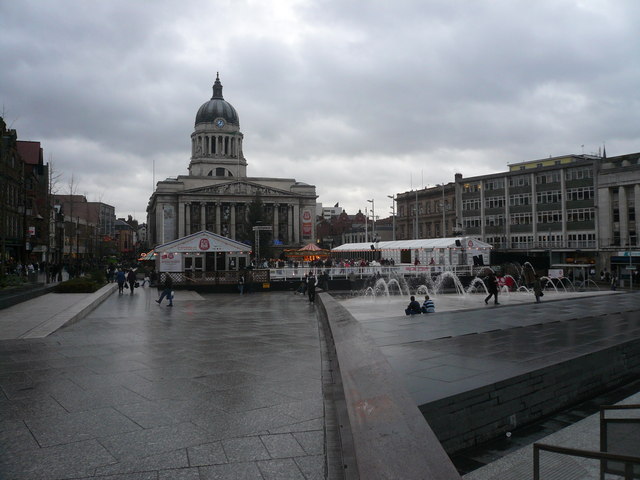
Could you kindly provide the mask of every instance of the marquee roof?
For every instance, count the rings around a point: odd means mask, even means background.
[[[344,244],[332,249],[332,252],[365,251],[370,251],[373,244],[375,250],[399,250],[422,249],[426,250],[456,248],[462,248],[460,247],[479,249],[492,249],[491,245],[471,237],[448,237],[446,238],[416,239],[412,240],[383,241],[374,243],[370,242],[354,243],[350,243]],[[460,245],[456,245],[456,241],[460,241]]]
[[[184,253],[195,252],[201,253],[212,252],[245,253],[249,253],[253,250],[251,246],[216,234],[208,231],[200,231],[167,243],[154,247],[155,253],[174,252],[172,253],[180,252]]]

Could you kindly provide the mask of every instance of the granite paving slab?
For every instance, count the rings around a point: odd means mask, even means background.
[[[156,304],[157,290],[139,287],[133,295],[112,295],[83,319],[42,338],[0,340],[0,478],[60,480],[103,478],[122,480],[146,479],[269,478],[324,478],[324,415],[322,397],[320,340],[315,310],[305,299],[284,293],[257,293],[252,295],[177,293],[173,309]]]

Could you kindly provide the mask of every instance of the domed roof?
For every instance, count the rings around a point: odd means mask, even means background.
[[[239,120],[238,115],[235,109],[231,104],[224,100],[222,93],[222,85],[219,79],[219,75],[217,75],[213,88],[213,95],[211,99],[200,107],[196,115],[195,124],[197,125],[201,123],[212,123],[217,118],[222,118],[228,123],[239,127]]]

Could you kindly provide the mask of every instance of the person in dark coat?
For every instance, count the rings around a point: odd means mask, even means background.
[[[120,269],[119,269],[116,274],[116,279],[118,286],[118,290],[119,294],[123,294],[124,286],[124,285],[126,281],[126,276],[124,270]]]
[[[420,303],[416,301],[414,296],[410,296],[410,303],[408,306],[405,310],[405,314],[408,315],[422,314]]]
[[[173,297],[172,292],[173,282],[171,276],[166,272],[163,285],[163,290],[160,296],[156,301],[160,305],[162,301],[166,296],[169,301],[168,306],[171,307],[173,306]]]
[[[498,281],[494,273],[492,272],[487,279],[487,289],[489,294],[484,301],[486,305],[493,295],[495,305],[499,305],[498,300]]]
[[[127,281],[130,289],[130,293],[133,294],[134,292],[135,285],[136,279],[136,275],[133,269],[131,269],[128,274],[127,277]]]
[[[533,283],[533,290],[536,301],[536,303],[540,303],[540,299],[543,295],[542,287],[540,279],[540,275],[536,274],[535,279]]]
[[[315,300],[315,292],[316,288],[317,280],[313,272],[310,272],[307,278],[307,289],[308,297],[310,302],[314,302]]]

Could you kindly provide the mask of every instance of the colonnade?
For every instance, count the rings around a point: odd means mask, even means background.
[[[242,202],[203,202],[179,202],[177,219],[178,225],[178,237],[180,238],[198,231],[207,230],[220,235],[235,239],[238,230],[238,226],[244,223],[244,218],[239,218],[246,213],[249,204]],[[300,206],[296,204],[289,204],[272,203],[264,205],[273,209],[273,217],[272,226],[274,239],[280,240],[284,243],[292,243],[296,244],[300,242]],[[286,206],[286,212],[281,211],[282,206]],[[192,218],[194,212],[197,212],[197,218]],[[285,238],[281,238],[284,234]]]
[[[640,227],[640,184],[601,188],[599,192],[599,200],[601,212],[600,218],[602,223],[602,237],[609,239],[609,245],[602,246],[619,245],[620,247],[633,246],[640,246]],[[615,197],[617,197],[618,215],[618,229],[614,229],[614,213]],[[630,214],[630,195],[633,195],[633,202],[634,214],[632,219]],[[634,221],[634,229],[635,235],[631,235],[631,220]],[[615,241],[614,231],[619,232],[619,241]]]
[[[235,135],[217,134],[219,135],[204,135],[200,134],[193,138],[192,152],[192,156],[196,157],[200,155],[214,155],[236,157],[241,156],[242,148],[242,139]]]

